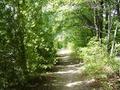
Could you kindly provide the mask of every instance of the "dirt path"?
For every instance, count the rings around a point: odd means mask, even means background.
[[[33,82],[33,85],[26,87],[22,89],[16,89],[19,90],[103,90],[96,87],[95,83],[93,86],[93,82],[95,82],[95,80],[94,79],[90,80],[86,79],[86,75],[85,77],[83,73],[84,68],[84,64],[77,58],[71,55],[72,54],[68,52],[70,51],[65,50],[65,52],[63,51],[59,51],[59,56],[58,54],[59,58],[58,56],[59,61],[55,67],[54,68],[52,72],[49,72],[42,75],[46,78],[41,80],[41,82],[38,78],[37,80]],[[36,85],[34,82],[36,82],[37,81]],[[97,88],[92,88],[95,87]],[[30,83],[32,83],[31,81]],[[15,88],[14,90],[16,90]]]
[[[43,86],[38,87],[38,89],[36,90],[93,90],[93,88],[91,85],[92,82],[94,82],[94,78],[93,80],[86,80],[84,75],[83,74],[84,67],[83,69],[82,65],[83,67],[83,63],[80,63],[80,60],[76,58],[71,57],[69,54],[65,54],[64,52],[64,55],[59,55],[62,57],[59,57],[59,61],[58,65],[55,66],[55,71],[53,72],[47,73],[46,76],[52,78],[48,81],[45,81],[47,82],[42,85]],[[97,88],[95,89],[94,90],[102,90]]]

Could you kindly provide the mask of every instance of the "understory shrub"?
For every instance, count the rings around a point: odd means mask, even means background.
[[[111,57],[109,55],[109,53],[108,53],[105,45],[100,43],[101,42],[99,42],[94,38],[88,43],[87,47],[81,48],[80,47],[78,54],[79,52],[79,57],[82,58],[84,62],[85,72],[89,78],[94,78],[98,80],[103,80],[102,84],[103,83],[107,82],[107,80],[110,76],[112,76],[119,70],[120,66],[120,65],[119,61],[115,60],[114,57],[115,56]],[[107,87],[111,86],[107,83]]]

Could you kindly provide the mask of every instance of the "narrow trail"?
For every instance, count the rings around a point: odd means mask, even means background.
[[[82,72],[84,69],[83,67],[82,69],[83,63],[80,63],[80,60],[76,58],[71,57],[69,54],[65,54],[65,52],[63,56],[62,54],[60,58],[59,56],[59,62],[55,67],[55,68],[54,72],[46,73],[46,76],[50,77],[51,79],[47,81],[42,85],[39,86],[37,90],[93,90],[93,89],[93,87],[89,84],[92,82],[94,82],[94,80],[86,80],[84,74],[83,76]],[[94,89],[95,90],[101,90],[99,89]]]
[[[84,65],[81,61],[81,60],[77,58],[73,55],[72,55],[70,51],[66,50],[63,51],[63,50],[58,53],[59,58],[58,56],[58,61],[57,66],[56,64],[53,70],[54,71],[48,72],[43,74],[43,78],[39,80],[39,78],[35,79],[31,81],[30,80],[30,85],[26,86],[22,88],[23,87],[19,87],[16,89],[8,89],[11,90],[104,90],[99,88],[98,88],[97,84],[94,79],[87,79],[83,72],[84,70]]]

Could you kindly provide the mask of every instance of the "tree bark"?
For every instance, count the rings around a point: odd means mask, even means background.
[[[107,28],[107,48],[108,52],[110,52],[111,46],[110,37],[111,37],[110,33],[111,35],[112,22],[111,9],[109,9],[107,13],[109,15],[105,18],[108,18],[107,23],[106,30]],[[107,6],[107,9],[110,8],[111,5],[110,4],[108,8]]]
[[[117,0],[117,4],[116,9],[119,22],[120,20],[120,0]]]
[[[102,39],[103,27],[103,12],[104,6],[104,2],[105,1],[101,0],[100,5],[99,18],[99,37],[102,43]]]
[[[115,40],[118,28],[118,25],[116,25],[116,28],[114,32],[114,37],[113,38],[112,45],[111,49],[110,56],[113,56],[115,45],[116,40],[115,42]]]

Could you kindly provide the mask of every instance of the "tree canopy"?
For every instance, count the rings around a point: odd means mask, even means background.
[[[117,61],[113,59],[118,55],[119,57],[120,49],[120,0],[1,0],[0,3],[0,88],[2,89],[21,84],[22,85],[28,80],[30,76],[36,76],[41,73],[49,71],[58,61],[56,58],[56,53],[58,49],[65,48],[71,48],[79,58],[83,58],[86,66],[86,71],[88,70],[89,75],[95,75],[94,69],[98,70],[106,65],[110,65],[115,71],[120,74],[119,69],[120,65],[118,64],[119,60]],[[98,72],[103,74],[102,71]]]

